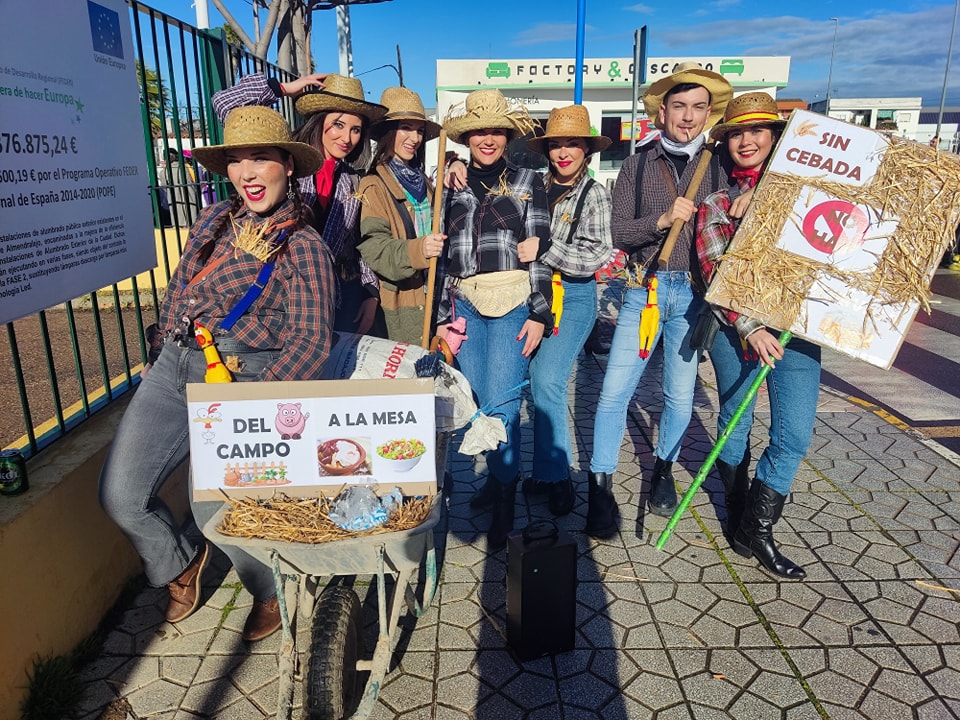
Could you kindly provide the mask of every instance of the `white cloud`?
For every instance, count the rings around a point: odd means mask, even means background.
[[[653,14],[655,9],[648,5],[640,3],[635,5],[627,6],[623,8],[625,11],[634,12],[642,14]]]
[[[518,33],[514,38],[512,44],[520,46],[541,44],[555,42],[565,42],[574,41],[576,37],[576,23],[540,23]]]
[[[867,18],[839,19],[833,75],[834,97],[923,96],[925,104],[939,103],[953,13],[953,6],[941,6],[910,13],[876,13]],[[737,52],[747,55],[787,55],[791,57],[790,83],[785,95],[812,100],[815,93],[825,95],[834,37],[834,23],[829,20],[816,20],[786,15],[778,17],[718,20],[661,31],[660,38],[673,54],[692,53],[702,55]],[[951,76],[959,71],[958,50],[955,45]],[[960,101],[960,90],[952,90],[953,102]],[[960,84],[955,80],[947,87],[956,89]]]

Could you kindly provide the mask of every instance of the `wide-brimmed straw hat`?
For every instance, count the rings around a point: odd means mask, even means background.
[[[776,102],[773,97],[764,92],[750,92],[736,97],[729,102],[724,113],[723,123],[715,126],[710,133],[710,138],[715,141],[723,140],[731,131],[751,126],[762,125],[782,128],[787,122],[780,118]]]
[[[656,127],[662,129],[659,117],[659,110],[667,93],[678,85],[690,83],[700,85],[709,91],[711,98],[711,113],[705,125],[705,130],[713,127],[723,116],[727,104],[733,96],[733,87],[722,75],[702,68],[696,62],[686,62],[678,65],[674,73],[653,83],[643,95],[643,102],[648,117],[653,120]]]
[[[289,126],[283,117],[276,111],[270,108],[259,106],[248,106],[233,109],[228,115],[224,124],[223,144],[194,148],[192,152],[194,158],[212,172],[222,175],[227,175],[227,152],[232,149],[270,147],[279,148],[289,153],[294,158],[294,176],[299,177],[313,174],[319,167],[322,161],[320,153],[310,145],[292,140]]]
[[[533,131],[536,127],[522,103],[512,98],[508,100],[498,89],[480,89],[472,92],[467,96],[462,104],[457,104],[449,109],[443,123],[443,128],[452,142],[461,143],[464,135],[472,131],[492,128],[507,129],[513,135],[521,136]]]
[[[296,110],[305,117],[316,113],[338,111],[358,115],[366,118],[372,123],[377,122],[388,110],[381,105],[364,100],[364,91],[360,79],[331,73],[327,75],[323,82],[323,90],[308,91],[298,97],[295,103]]]
[[[424,122],[424,141],[432,140],[438,136],[441,128],[439,124],[427,118],[425,112],[423,104],[418,94],[404,87],[389,87],[383,91],[380,101],[381,105],[386,107],[386,114],[371,127],[371,136],[374,140],[378,140],[401,120],[411,120]]]
[[[592,134],[588,110],[583,105],[576,104],[552,109],[549,115],[544,135],[527,140],[527,145],[535,152],[546,155],[548,151],[548,143],[551,138],[580,138],[586,142],[588,153],[600,152],[611,145],[612,140],[604,136]]]

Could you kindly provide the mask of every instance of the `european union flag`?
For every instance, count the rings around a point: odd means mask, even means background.
[[[93,46],[94,51],[115,57],[123,60],[123,53],[119,14],[112,10],[87,0]]]

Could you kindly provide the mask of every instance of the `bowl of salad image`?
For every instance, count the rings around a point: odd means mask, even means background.
[[[376,451],[378,458],[378,463],[395,472],[407,472],[417,465],[427,450],[423,441],[415,439],[397,439],[388,441],[377,446]]]

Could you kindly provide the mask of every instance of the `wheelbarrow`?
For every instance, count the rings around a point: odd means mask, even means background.
[[[404,606],[415,618],[423,615],[433,602],[439,580],[433,532],[443,514],[444,499],[439,487],[426,521],[410,529],[313,544],[230,537],[216,531],[227,508],[221,508],[202,529],[204,535],[220,545],[234,545],[273,568],[283,632],[279,661],[278,717],[291,719],[298,652],[294,618],[312,622],[310,646],[304,670],[304,716],[313,720],[363,720],[373,711],[398,638],[398,625]],[[361,659],[360,601],[354,589],[338,580],[357,575],[376,576],[378,612],[378,636],[371,660]],[[389,574],[395,581],[389,597],[386,578]],[[445,461],[438,471],[438,485],[443,483]],[[369,672],[364,687],[360,688],[360,674]]]

